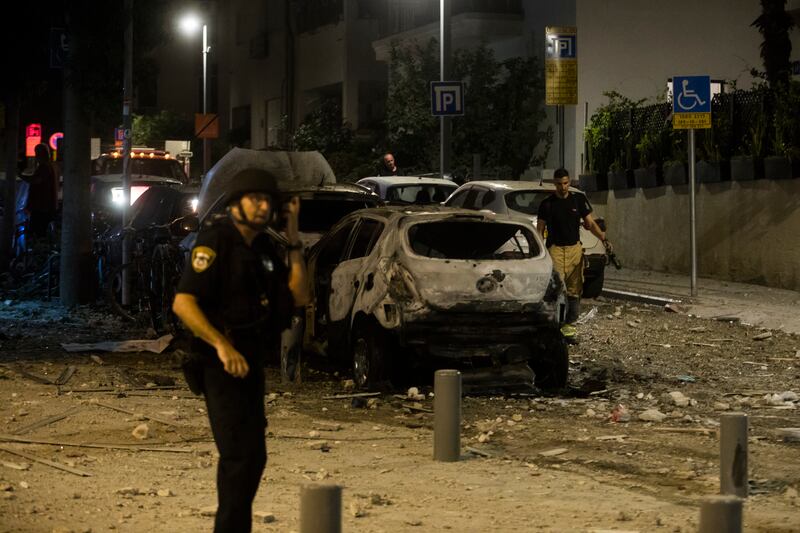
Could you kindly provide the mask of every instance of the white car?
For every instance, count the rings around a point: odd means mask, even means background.
[[[439,178],[412,176],[380,176],[360,179],[357,184],[367,187],[388,203],[406,205],[411,204],[422,205],[443,203],[451,193],[457,189],[457,185],[451,181]]]
[[[437,206],[389,206],[356,211],[345,217],[311,249],[308,258],[309,278],[314,297],[313,309],[307,312],[306,335],[309,342],[327,343],[327,355],[353,366],[354,382],[361,388],[372,388],[417,365],[458,368],[470,373],[501,374],[503,369],[527,371],[531,383],[543,388],[561,388],[567,383],[568,353],[560,328],[565,314],[566,300],[562,284],[534,226],[522,219]]]
[[[446,200],[445,205],[455,207],[476,210],[486,210],[501,214],[521,216],[527,218],[536,226],[538,209],[542,200],[554,192],[555,188],[553,184],[528,181],[473,181],[463,185]],[[606,251],[602,242],[589,231],[580,227],[580,238],[586,263],[583,297],[592,298],[599,296],[603,288],[605,267],[607,263]],[[605,231],[605,221],[601,218],[594,218],[599,226]],[[584,195],[580,190],[570,187],[570,193]]]

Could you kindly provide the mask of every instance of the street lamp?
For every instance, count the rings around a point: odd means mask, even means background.
[[[193,36],[202,25],[202,44],[203,66],[203,94],[202,111],[204,116],[208,113],[207,80],[207,68],[208,54],[211,48],[208,44],[208,25],[197,14],[188,14],[180,20],[179,25],[184,34]],[[207,174],[210,164],[210,145],[208,137],[203,137],[203,174]]]

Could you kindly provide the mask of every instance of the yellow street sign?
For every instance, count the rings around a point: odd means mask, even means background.
[[[546,27],[546,34],[545,75],[546,105],[577,105],[578,81],[577,48],[577,27]]]
[[[673,129],[710,129],[712,126],[711,112],[708,113],[673,113]]]

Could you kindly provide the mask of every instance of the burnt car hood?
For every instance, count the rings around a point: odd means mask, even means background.
[[[334,173],[324,156],[316,151],[299,152],[281,151],[266,151],[234,148],[219,160],[204,177],[199,196],[198,215],[201,221],[209,214],[222,194],[228,189],[233,179],[240,171],[251,168],[269,170],[277,176],[280,188],[288,188],[295,184],[299,187],[313,185],[331,184],[336,182]]]

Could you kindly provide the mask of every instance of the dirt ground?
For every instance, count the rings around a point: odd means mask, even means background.
[[[359,400],[325,398],[346,393],[343,377],[312,364],[302,385],[281,386],[275,369],[268,374],[269,460],[255,505],[254,531],[299,531],[299,489],[305,483],[335,483],[343,486],[343,528],[347,531],[380,532],[451,531],[465,532],[506,531],[696,531],[701,499],[719,491],[718,428],[720,415],[730,409],[748,413],[750,426],[750,496],[743,508],[746,532],[800,532],[800,443],[783,440],[778,428],[799,428],[800,337],[666,311],[660,308],[596,300],[594,317],[579,327],[581,343],[571,348],[571,390],[558,397],[534,394],[473,395],[463,398],[462,460],[453,464],[432,461],[433,444],[430,377],[418,383],[425,400],[405,398],[407,390]],[[50,304],[0,303],[0,531],[41,532],[180,532],[211,531],[215,501],[215,455],[202,400],[186,390],[173,353],[65,353],[59,343],[144,338],[146,334],[98,310],[84,308],[68,313]],[[667,416],[661,421],[643,421],[639,416],[651,408]],[[64,385],[53,384],[68,375],[70,366],[76,369]]]

